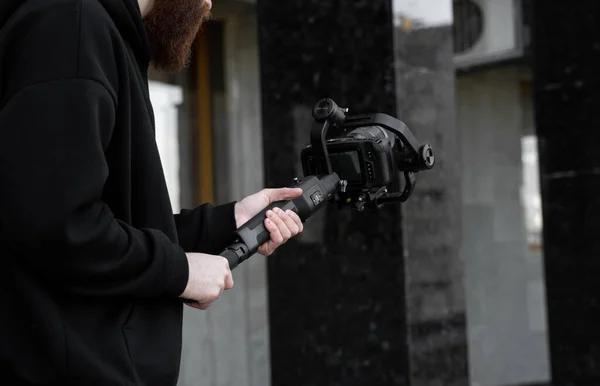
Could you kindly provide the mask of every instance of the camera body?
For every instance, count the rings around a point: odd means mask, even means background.
[[[337,173],[340,179],[347,182],[347,191],[366,190],[387,185],[391,183],[397,170],[394,160],[390,151],[390,141],[370,135],[370,131],[380,131],[386,133],[379,127],[371,126],[357,129],[344,136],[327,140],[326,144],[332,171]],[[301,151],[302,166],[304,175],[318,175],[325,169],[323,158],[319,156],[313,147],[309,145]]]
[[[311,143],[302,150],[301,157],[303,172],[305,176],[337,173],[343,186],[336,198],[338,204],[352,206],[360,210],[369,205],[378,207],[385,203],[404,202],[411,194],[415,184],[415,173],[433,168],[435,160],[430,144],[420,144],[403,122],[386,114],[377,113],[373,114],[347,115],[348,109],[339,108],[332,99],[323,99],[316,104],[313,110],[313,116],[315,123],[311,132]],[[389,186],[399,179],[402,173],[405,178],[405,185],[402,192],[390,192]],[[332,138],[327,138],[328,133]]]

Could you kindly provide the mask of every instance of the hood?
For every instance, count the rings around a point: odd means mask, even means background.
[[[8,20],[15,11],[25,0],[0,0],[0,29],[2,29]]]
[[[103,6],[119,30],[119,31],[134,52],[140,68],[147,69],[150,59],[149,43],[139,7],[138,0],[96,0]],[[0,0],[0,29],[2,29],[11,16],[21,4],[25,3],[28,0]]]
[[[150,59],[150,48],[148,38],[140,11],[138,0],[97,0],[102,4],[116,25],[124,39],[130,46],[134,53],[141,69],[146,70],[149,65]],[[24,1],[22,0],[7,0],[10,1]]]

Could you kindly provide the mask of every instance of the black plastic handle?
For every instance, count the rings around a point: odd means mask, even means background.
[[[337,173],[319,177],[313,176],[309,176],[302,180],[297,182],[293,187],[301,188],[303,192],[301,196],[293,200],[279,201],[273,203],[242,225],[235,233],[236,242],[225,249],[220,255],[225,257],[229,261],[230,269],[234,269],[242,262],[257,252],[259,247],[270,239],[270,233],[266,228],[264,224],[267,211],[277,207],[281,208],[284,211],[291,210],[295,212],[300,218],[304,222],[337,192],[340,180]]]
[[[270,205],[251,219],[236,231],[237,238],[243,240],[246,245],[256,246],[258,247],[267,242],[270,238],[270,233],[266,228],[264,224],[265,222],[267,212],[275,208],[279,208],[284,211],[290,210],[299,215],[299,210],[294,200],[287,200],[285,201],[281,201],[275,202]]]

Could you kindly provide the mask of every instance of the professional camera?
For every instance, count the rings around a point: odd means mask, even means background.
[[[380,208],[383,204],[403,202],[409,198],[415,186],[415,173],[433,168],[435,161],[433,150],[429,144],[420,144],[404,123],[388,115],[380,113],[373,114],[347,115],[348,109],[341,108],[332,100],[328,98],[318,102],[313,109],[314,126],[311,132],[311,144],[302,150],[301,157],[304,175],[328,175],[335,173],[339,176],[342,186],[335,200],[341,206],[350,206],[360,211],[369,206]],[[390,192],[389,186],[395,182],[402,172],[405,182],[402,192]],[[325,138],[329,133],[332,139]]]
[[[228,260],[232,270],[256,252],[261,245],[269,240],[270,235],[264,224],[267,211],[275,207],[296,212],[303,222],[328,202],[337,203],[341,208],[350,207],[362,212],[366,208],[379,208],[384,204],[405,202],[412,194],[415,184],[415,173],[433,168],[435,161],[433,150],[429,144],[420,144],[404,123],[388,115],[380,113],[356,115],[347,115],[349,109],[341,109],[332,99],[323,99],[317,103],[313,110],[314,125],[310,134],[310,144],[301,153],[304,177],[294,179],[294,187],[302,188],[303,194],[294,200],[275,202],[240,227],[235,232],[235,241],[220,254]],[[396,183],[400,174],[404,175],[404,188],[391,189],[401,185]],[[329,133],[333,134],[332,138],[326,139]]]

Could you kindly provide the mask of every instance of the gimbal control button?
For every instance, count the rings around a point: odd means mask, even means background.
[[[315,206],[319,205],[323,200],[322,195],[320,191],[317,191],[310,196],[312,201]]]

